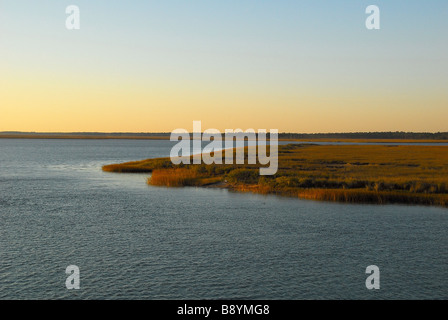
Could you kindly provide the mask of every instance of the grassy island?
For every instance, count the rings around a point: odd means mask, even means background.
[[[353,203],[370,203],[383,204],[392,203],[434,205],[448,207],[448,147],[440,146],[414,146],[396,145],[392,146],[374,145],[326,145],[290,144],[279,147],[279,170],[274,176],[259,176],[259,165],[216,165],[173,165],[168,157],[104,166],[103,170],[109,172],[136,173],[153,173],[147,182],[152,185],[172,187],[193,186],[209,186],[229,188],[231,190],[290,196],[308,199],[334,201]]]

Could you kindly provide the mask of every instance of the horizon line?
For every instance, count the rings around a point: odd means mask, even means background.
[[[34,131],[0,131],[0,135],[3,134],[39,134],[58,135],[56,134],[64,135],[87,134],[91,135],[95,134],[102,135],[108,135],[106,134],[114,135],[123,134],[132,135],[151,135],[160,134],[167,135],[173,133],[168,131],[148,132],[132,132],[124,131],[122,132],[118,131],[112,132],[90,131],[82,131],[56,132]],[[352,131],[330,132],[318,132],[314,133],[306,132],[288,132],[284,131],[282,132],[278,132],[279,136],[281,134],[312,135],[317,135],[340,134],[404,134],[448,134],[448,131]],[[198,132],[189,132],[192,133],[200,133]],[[203,134],[205,132],[199,132]]]

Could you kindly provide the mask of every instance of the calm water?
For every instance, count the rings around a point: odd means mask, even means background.
[[[101,165],[154,157],[168,156],[172,143],[167,141],[100,140],[0,140],[0,299],[242,299],[409,299],[448,298],[448,210],[441,208],[402,206],[349,205],[228,192],[223,190],[193,188],[171,189],[150,187],[145,184],[146,175],[126,175],[101,172]],[[81,291],[68,291],[65,287],[65,267],[76,264],[81,269]],[[378,265],[381,271],[381,291],[368,291],[365,286],[365,268],[370,265]]]

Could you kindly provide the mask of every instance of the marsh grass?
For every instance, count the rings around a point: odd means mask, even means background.
[[[152,185],[159,186],[175,187],[188,186],[200,186],[199,182],[203,176],[199,175],[196,171],[183,168],[176,168],[172,169],[157,169],[153,171],[152,176],[148,179],[148,183]]]
[[[215,165],[186,165],[174,166],[169,158],[155,159],[105,166],[102,170],[113,172],[152,172],[152,176],[148,179],[148,183],[159,186],[203,186],[221,182],[229,188],[240,191],[291,196],[309,199],[345,202],[350,203],[401,203],[448,206],[448,147],[440,146],[385,146],[375,145],[349,146],[292,144],[279,147],[279,171],[273,176],[259,176],[259,165]]]

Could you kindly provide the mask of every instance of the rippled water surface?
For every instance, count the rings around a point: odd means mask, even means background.
[[[0,299],[235,299],[409,299],[448,298],[448,210],[443,208],[408,206],[349,205],[229,192],[225,190],[192,188],[172,189],[150,187],[144,182],[148,175],[102,173],[101,165],[168,155],[173,142],[165,141],[102,140],[0,140]],[[67,265],[78,265],[81,271],[81,291],[68,291],[65,287]],[[377,265],[381,271],[381,290],[367,291],[365,270],[368,265]]]

